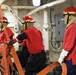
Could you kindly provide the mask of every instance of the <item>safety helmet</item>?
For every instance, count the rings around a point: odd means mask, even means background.
[[[23,22],[21,23],[30,22],[35,22],[32,17],[33,16],[27,16],[29,15],[25,16],[22,18]]]
[[[7,18],[3,16],[0,18],[1,23],[2,22],[9,23]]]
[[[63,14],[64,12],[64,15],[70,14],[71,15],[76,15],[76,8],[72,6],[69,7],[65,9],[64,8]]]

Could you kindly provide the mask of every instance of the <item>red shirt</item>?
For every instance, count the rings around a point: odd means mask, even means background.
[[[10,28],[6,27],[5,29],[9,37],[13,36],[14,34],[11,30]]]
[[[74,65],[76,65],[76,24],[74,23],[72,23],[72,24],[68,26],[65,32],[64,37],[63,45],[63,49],[69,52],[69,53],[65,59],[68,60],[72,59],[73,66]]]
[[[4,32],[0,33],[0,40],[3,41],[4,41],[5,38],[6,40],[7,42],[6,34],[9,38],[13,39],[13,37],[11,37],[15,34],[10,30],[11,29],[7,27],[2,31]]]
[[[42,35],[40,31],[33,27],[31,28],[30,28],[24,31],[27,35],[28,37],[26,40],[26,44],[28,48],[29,53],[34,54],[41,52],[44,48],[42,37]]]

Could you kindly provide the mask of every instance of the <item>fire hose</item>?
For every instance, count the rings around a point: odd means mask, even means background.
[[[59,63],[57,62],[55,62],[51,64],[38,73],[35,75],[45,75],[55,68]],[[67,68],[65,63],[63,62],[61,66],[62,68],[62,74],[60,75],[67,75]]]

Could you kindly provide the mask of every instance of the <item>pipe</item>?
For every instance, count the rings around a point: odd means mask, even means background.
[[[42,10],[46,8],[48,8],[55,5],[65,2],[67,0],[58,0],[51,2],[41,6],[28,13],[27,15],[31,15],[37,12],[38,11]]]
[[[10,6],[14,9],[34,9],[38,7],[33,6],[20,6],[16,5],[14,6]],[[0,5],[2,6],[2,9],[6,9],[5,4]]]
[[[20,6],[16,5],[18,6],[10,6],[14,9],[34,9],[38,7],[33,6]]]
[[[0,6],[4,1],[6,0],[0,0]]]
[[[12,7],[9,6],[5,4],[3,4],[2,3],[1,8],[3,7],[9,11],[11,13],[13,14],[11,15],[14,15],[18,21],[21,26],[22,24],[21,19],[19,18],[12,8]]]
[[[43,37],[44,41],[45,49],[46,51],[49,50],[49,40],[48,35],[49,37],[48,30],[48,13],[46,9],[44,11],[44,16],[42,17],[44,17],[43,21],[44,19],[43,30],[43,36],[44,38]]]

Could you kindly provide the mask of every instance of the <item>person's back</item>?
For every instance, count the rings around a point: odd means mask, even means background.
[[[28,47],[28,51],[32,54],[35,54],[41,52],[43,49],[44,51],[43,39],[42,40],[42,35],[40,31],[33,27],[32,28],[28,28],[28,29],[24,31],[28,37],[26,40],[26,43]]]

